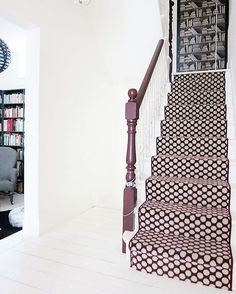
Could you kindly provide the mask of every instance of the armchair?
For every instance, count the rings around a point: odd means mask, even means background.
[[[0,147],[0,191],[2,191],[7,192],[10,198],[10,201],[12,205],[13,203],[14,192],[16,188],[17,178],[17,169],[15,168],[16,164],[16,152],[13,148],[7,147]]]

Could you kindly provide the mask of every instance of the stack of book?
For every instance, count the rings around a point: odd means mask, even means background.
[[[216,41],[221,41],[219,42],[225,41],[225,33],[219,32],[221,33],[219,33],[213,37],[213,40]]]
[[[22,161],[24,160],[24,151],[20,149],[17,149],[17,160]]]
[[[216,14],[215,10],[211,8],[207,8],[205,11],[205,15],[208,16],[214,14]]]
[[[209,24],[215,24],[216,22],[216,16],[209,16],[208,20],[209,18]]]
[[[225,19],[224,15],[218,15],[217,23],[220,24],[225,23]]]
[[[183,71],[188,71],[190,68],[188,64],[181,64],[180,68],[182,72]]]
[[[22,181],[18,181],[17,184],[17,192],[20,193],[24,193],[24,182]]]
[[[209,34],[216,33],[216,27],[214,26],[210,26],[212,27],[203,27],[202,30],[202,34]]]
[[[4,117],[7,118],[23,118],[24,116],[24,108],[19,106],[15,106],[17,107],[5,107],[4,110]]]
[[[22,119],[4,119],[3,124],[3,131],[6,132],[23,132],[24,130],[24,120]]]
[[[23,163],[24,162],[18,161],[17,162],[16,166],[17,172],[18,177],[21,177],[22,178],[24,174]]]
[[[3,134],[3,142],[2,142],[4,146],[23,146],[24,140],[23,136],[20,134]]]
[[[4,104],[17,104],[24,103],[25,97],[25,95],[21,93],[18,93],[14,94],[4,94]]]
[[[217,49],[220,51],[225,51],[225,46],[224,42],[218,42],[217,45]]]
[[[216,68],[215,67],[213,63],[213,66],[210,62],[206,62],[205,65],[204,69],[209,70]]]
[[[218,63],[218,68],[225,68],[225,60],[219,60]]]
[[[213,56],[210,54],[204,54],[206,53],[202,54],[201,59],[203,61],[214,61],[214,56]]]

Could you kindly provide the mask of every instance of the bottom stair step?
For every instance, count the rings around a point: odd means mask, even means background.
[[[178,278],[184,281],[188,281],[218,288],[231,290],[232,286],[232,254],[228,242],[217,242],[213,240],[209,241],[202,239],[187,238],[182,236],[167,235],[160,233],[156,233],[152,231],[139,230],[135,236],[131,240],[129,245],[131,256],[131,267],[140,271],[144,271],[162,276],[166,276],[172,278]]]

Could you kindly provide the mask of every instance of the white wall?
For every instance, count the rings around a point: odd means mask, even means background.
[[[99,152],[99,158],[96,159],[96,174],[100,175],[94,197],[95,204],[105,206],[117,208],[121,208],[122,204],[123,190],[125,183],[125,163],[127,138],[126,137],[127,128],[124,116],[124,106],[128,99],[127,95],[128,89],[132,87],[139,88],[153,53],[158,41],[162,36],[162,31],[158,1],[154,0],[145,1],[139,0],[123,0],[119,1],[101,0],[93,0],[87,9],[90,17],[90,23],[98,50],[102,58],[106,75],[110,78],[101,88],[101,102],[99,119],[96,120],[96,147]]]
[[[230,168],[230,172],[231,198],[231,204],[232,226],[232,234],[231,243],[234,257],[236,253],[236,237],[235,233],[236,223],[236,177],[236,155],[235,151],[236,143],[236,129],[235,125],[236,117],[236,101],[235,103],[236,95],[236,54],[235,56],[236,48],[236,38],[235,40],[236,32],[236,19],[235,14],[236,8],[236,4],[235,0],[229,0],[229,24],[228,47],[228,66],[229,70],[227,75],[228,79],[227,88],[227,95],[228,127],[228,136],[230,136],[229,144]],[[236,283],[233,282],[233,290],[236,290]],[[236,281],[236,277],[235,274],[232,281]],[[234,264],[234,273],[235,273],[235,262]]]
[[[228,66],[229,70],[228,77],[229,82],[228,85],[228,93],[230,97],[228,104],[228,121],[230,137],[231,141],[230,142],[230,148],[231,156],[234,160],[234,162],[231,161],[235,166],[231,173],[231,176],[233,181],[233,187],[236,193],[236,179],[235,175],[236,167],[236,155],[235,151],[236,141],[236,129],[235,125],[236,117],[236,58],[235,54],[236,48],[236,42],[235,38],[236,34],[236,22],[235,13],[236,5],[235,1],[231,0],[229,10],[229,24],[228,47]],[[234,209],[236,212],[236,205]]]
[[[36,113],[37,97],[35,92],[34,119],[34,128],[36,132],[38,123],[39,136],[34,143],[34,159],[37,153],[37,145],[39,150],[38,162],[38,200],[36,191],[33,196],[34,200],[28,207],[34,206],[39,208],[39,231],[44,232],[67,220],[95,204],[121,209],[125,170],[126,129],[124,115],[124,104],[127,99],[127,91],[129,87],[139,87],[141,81],[161,33],[158,5],[157,1],[153,0],[146,2],[139,0],[122,1],[99,0],[93,0],[90,6],[76,6],[69,0],[20,0],[0,0],[1,15],[21,25],[28,30],[34,27],[39,28],[40,32],[39,95],[39,120]],[[30,128],[31,138],[33,140],[32,128]]]
[[[236,33],[236,19],[235,15],[236,7],[236,2],[232,0],[230,0],[229,15],[229,34],[228,38],[229,56],[229,65],[228,63],[233,79],[233,86],[235,90],[235,98],[236,96],[236,54],[235,56],[236,48],[236,37],[235,39]]]
[[[94,188],[90,181],[94,174],[92,160],[94,156],[93,127],[93,103],[95,90],[92,86],[102,83],[102,69],[100,75],[96,75],[96,68],[100,67],[99,59],[94,57],[95,48],[88,30],[88,24],[84,12],[76,7],[69,1],[26,1],[0,1],[2,15],[28,28],[39,27],[40,31],[40,57],[39,80],[39,112],[38,163],[39,184],[38,189],[39,197],[34,202],[34,206],[38,206],[39,214],[39,231],[43,232],[69,219],[92,205],[91,193]],[[32,195],[27,197],[37,197],[37,191]],[[31,215],[32,218],[37,218],[37,215]],[[28,210],[32,208],[28,205]],[[28,138],[28,147],[30,142]],[[35,185],[37,189],[37,180]]]
[[[145,1],[139,0],[120,1],[100,0],[93,0],[88,10],[90,16],[90,20],[96,41],[103,58],[107,71],[111,77],[112,81],[115,85],[125,83],[129,85],[138,87],[144,75],[147,66],[157,44],[157,42],[161,35],[161,26],[158,1],[154,0]]]
[[[7,44],[11,52],[11,62],[7,70],[0,74],[0,89],[4,90],[5,89],[14,89],[25,88],[25,66],[26,62],[25,58],[26,54],[26,34],[25,30],[14,24],[0,17],[0,38],[4,40]]]
[[[24,161],[25,169],[24,204],[25,209],[24,222],[24,233],[32,235],[38,235],[39,231],[39,79],[40,57],[40,30],[37,28],[27,30],[27,57],[26,70],[27,74],[26,83],[26,93],[25,116],[25,144]]]

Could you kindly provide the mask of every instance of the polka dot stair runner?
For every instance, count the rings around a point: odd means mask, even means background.
[[[231,228],[230,203],[230,187],[228,181],[228,173],[229,169],[225,95],[225,72],[220,72],[177,75],[172,85],[172,90],[168,97],[168,104],[165,108],[165,120],[161,122],[161,137],[157,137],[157,155],[151,158],[152,174],[146,181],[146,201],[140,206],[138,215],[139,223],[139,230],[129,243],[131,258],[131,267],[141,271],[200,284],[232,290],[232,256],[230,244]]]

